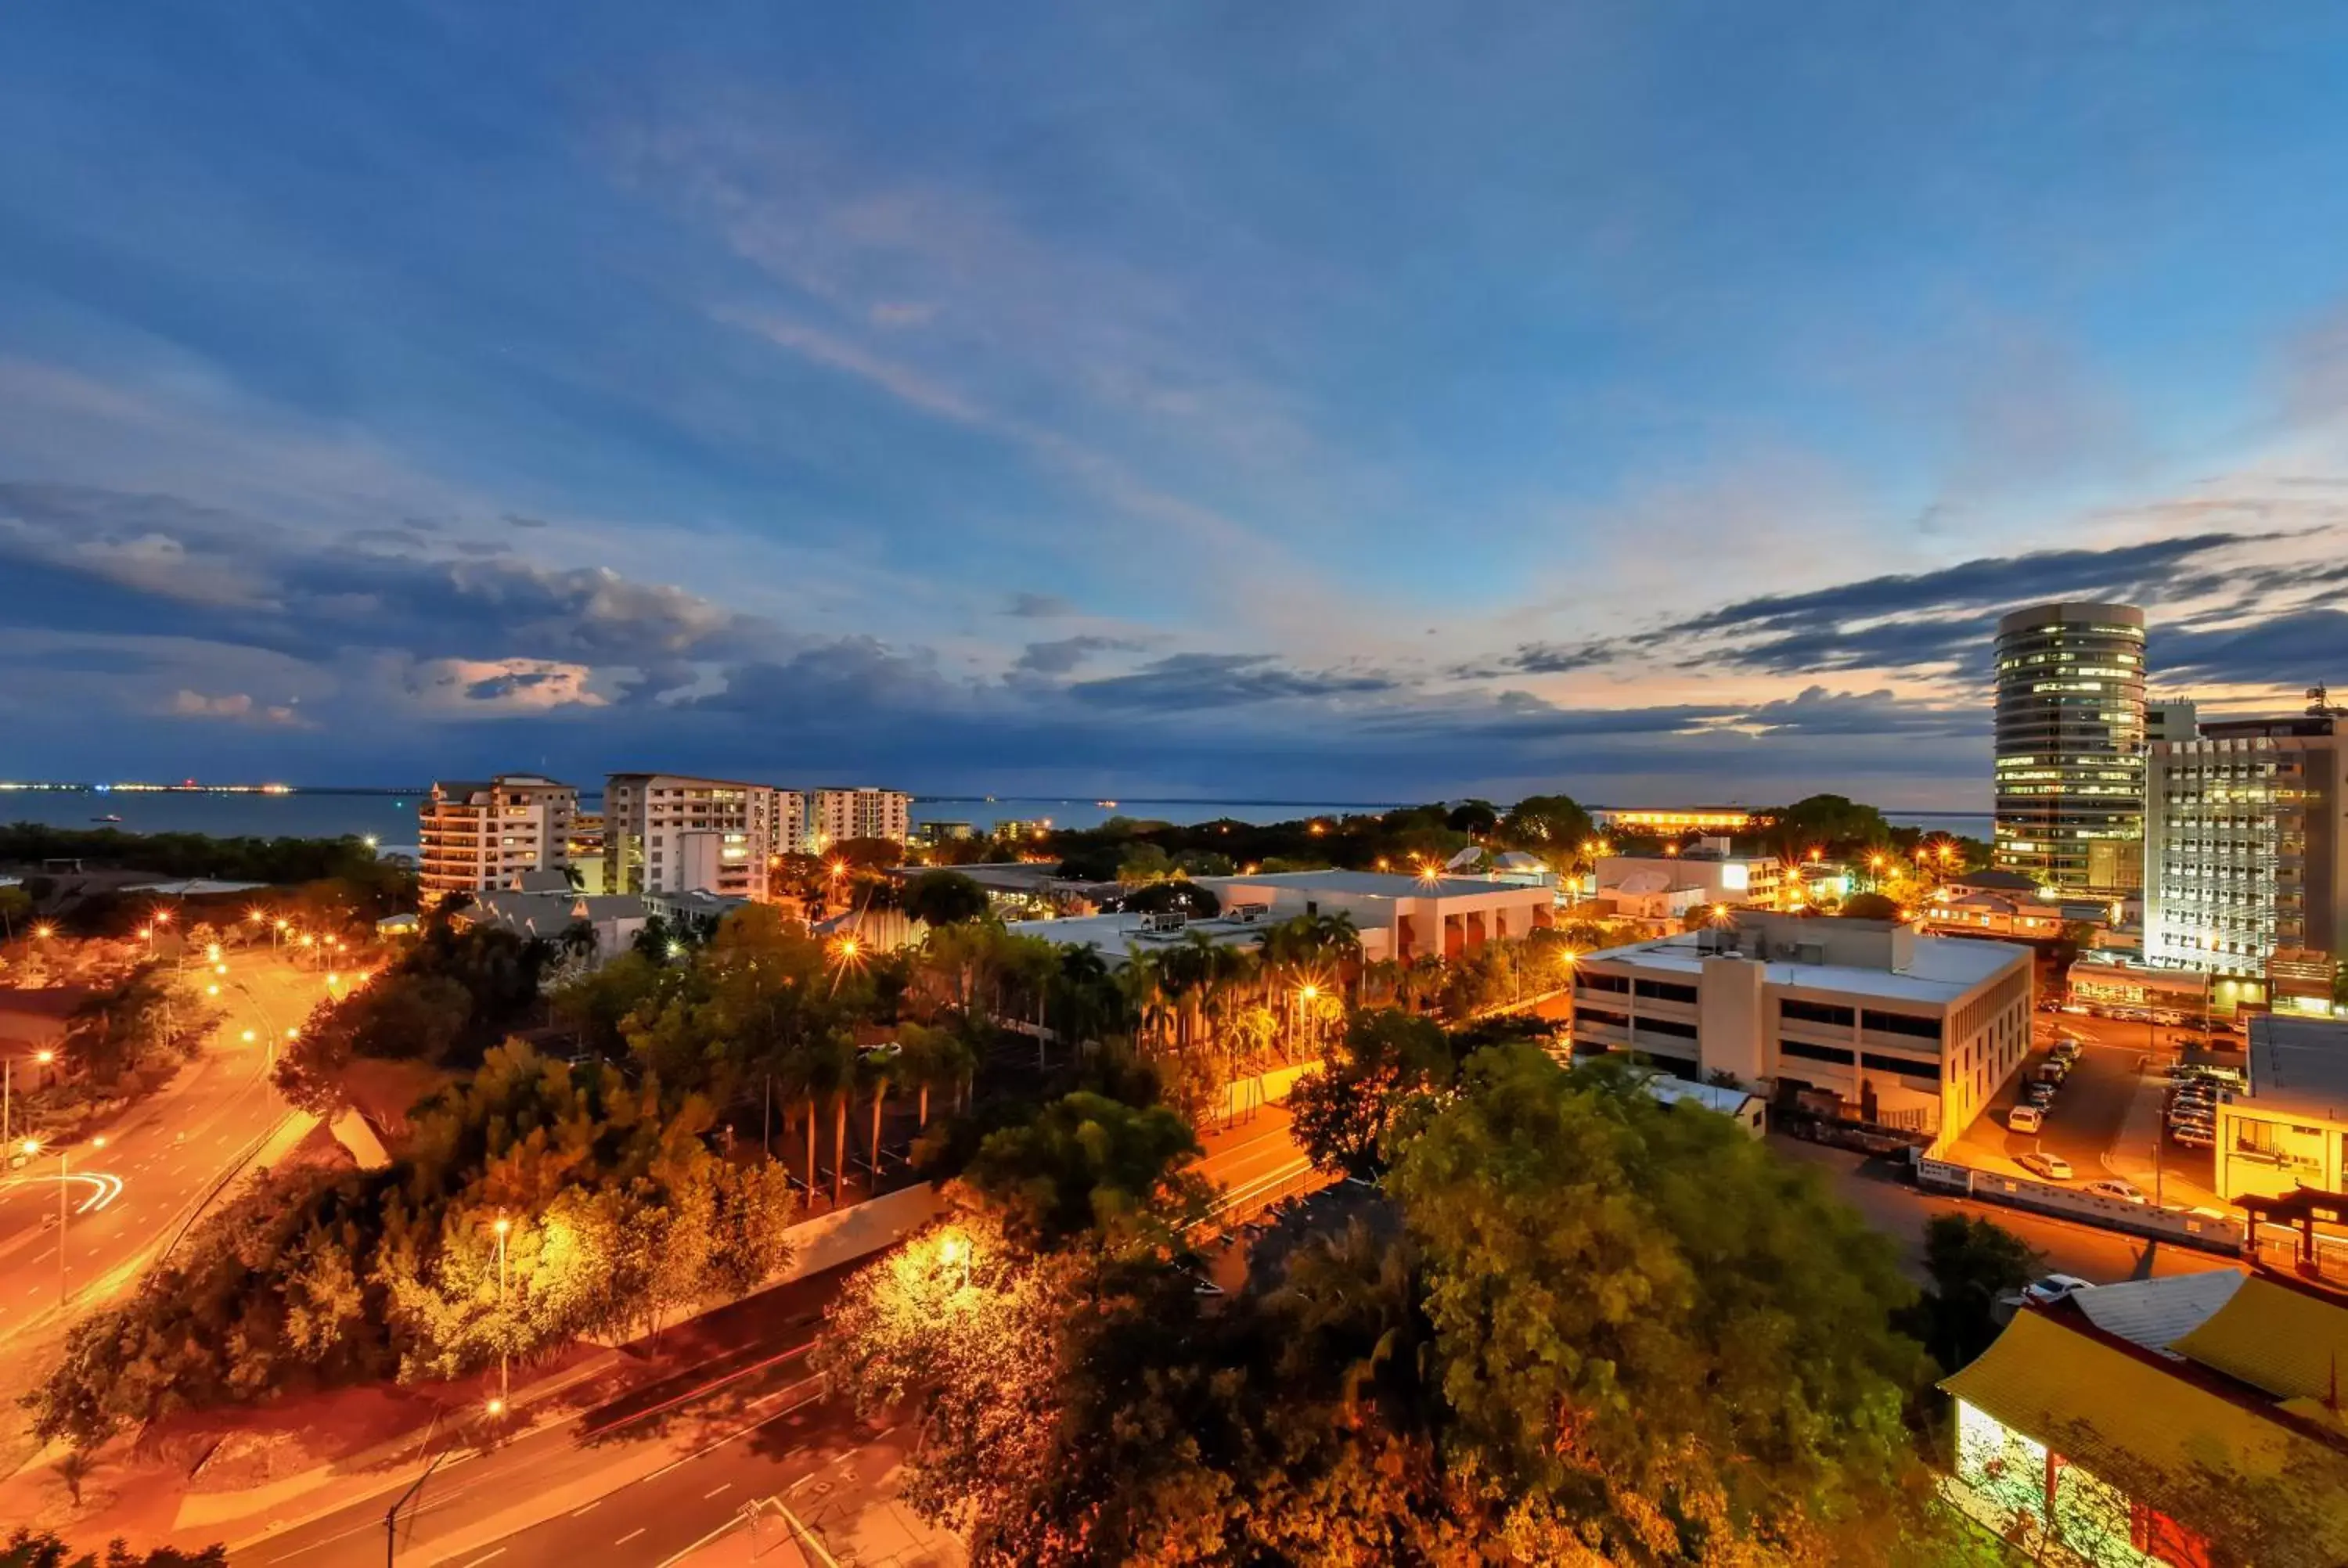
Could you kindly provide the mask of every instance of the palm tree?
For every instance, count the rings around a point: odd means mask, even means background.
[[[906,1080],[898,1045],[891,1044],[862,1051],[858,1061],[858,1077],[871,1091],[870,1135],[868,1144],[872,1192],[877,1194],[880,1173],[880,1134],[886,1099],[891,1090]]]
[[[969,1042],[954,1030],[910,1023],[899,1030],[897,1068],[917,1092],[919,1125],[926,1131],[930,1121],[930,1101],[932,1088],[953,1089],[958,1093],[976,1064],[976,1055]]]
[[[802,1103],[805,1114],[805,1174],[807,1190],[811,1199],[817,1189],[817,1120],[823,1103],[836,1102],[834,1202],[839,1202],[841,1187],[847,1099],[855,1089],[856,1054],[852,1042],[836,1031],[801,1042],[784,1061],[784,1094]]]

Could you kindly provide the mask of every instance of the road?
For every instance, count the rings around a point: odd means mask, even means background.
[[[324,990],[324,978],[275,960],[267,952],[229,956],[224,975],[191,962],[187,983],[198,990],[218,984],[221,995],[205,999],[228,1015],[205,1040],[200,1055],[163,1089],[133,1105],[103,1132],[105,1145],[71,1149],[64,1236],[67,1282],[77,1308],[120,1286],[181,1221],[190,1204],[219,1180],[226,1166],[276,1123],[287,1109],[266,1078],[270,1040],[300,1022]],[[46,1152],[11,1169],[0,1185],[0,1343],[55,1317],[59,1295],[58,1160]]]
[[[396,1563],[507,1568],[639,1568],[664,1562],[735,1521],[745,1502],[781,1495],[809,1523],[841,1521],[875,1498],[901,1456],[895,1428],[871,1429],[822,1391],[806,1368],[822,1311],[860,1263],[800,1280],[696,1320],[683,1353],[692,1364],[649,1389],[492,1449],[471,1450],[467,1433],[441,1434],[438,1446],[450,1452],[403,1512]],[[238,1567],[372,1568],[384,1561],[386,1510],[429,1462],[423,1449],[366,1497],[239,1548],[232,1556]],[[1266,1106],[1245,1122],[1208,1136],[1199,1171],[1228,1191],[1301,1167],[1285,1112]]]

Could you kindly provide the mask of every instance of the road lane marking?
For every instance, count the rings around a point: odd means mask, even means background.
[[[731,1489],[731,1482],[722,1484],[716,1488],[704,1494],[704,1501],[712,1499]]]
[[[583,1506],[572,1511],[570,1517],[578,1517],[599,1507],[603,1499],[598,1498]]]
[[[615,1545],[623,1544],[645,1533],[648,1527],[640,1527],[627,1534],[616,1539],[613,1543]]]
[[[477,1568],[503,1554],[508,1548],[501,1546],[465,1564],[465,1568]]]

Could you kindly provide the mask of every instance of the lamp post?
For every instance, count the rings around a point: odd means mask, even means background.
[[[68,1256],[67,1252],[69,1208],[68,1202],[70,1146],[62,1145],[56,1151],[60,1161],[58,1211],[58,1306],[62,1312],[68,1303]],[[21,1147],[28,1158],[36,1156],[43,1147],[37,1139],[26,1139]],[[90,1140],[92,1149],[102,1149],[107,1142],[102,1135]]]
[[[504,1320],[508,1283],[507,1238],[510,1229],[510,1221],[502,1215],[494,1222],[493,1227],[497,1239],[499,1276],[499,1302],[500,1319],[499,1392],[490,1409],[493,1415],[503,1415],[506,1409],[510,1386],[509,1327]]]
[[[13,1067],[14,1056],[0,1059],[0,1147],[5,1147],[11,1134],[13,1105]],[[32,1054],[36,1064],[46,1066],[55,1061],[55,1051],[44,1049]]]

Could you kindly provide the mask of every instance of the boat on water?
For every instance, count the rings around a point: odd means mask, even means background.
[[[122,823],[124,819],[121,815],[115,814],[106,814],[94,816],[91,820],[95,823],[115,825]]]

